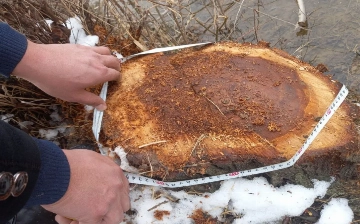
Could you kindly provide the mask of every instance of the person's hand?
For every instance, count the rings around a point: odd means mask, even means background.
[[[31,82],[42,90],[50,95],[71,102],[76,102],[93,106],[100,110],[106,109],[106,103],[98,96],[85,90],[85,88],[94,86],[107,81],[120,79],[120,62],[116,57],[112,56],[110,50],[105,47],[90,47],[72,44],[38,44],[28,41],[28,47],[23,58],[16,67],[13,72],[14,75],[25,79]]]
[[[113,161],[109,158],[92,151],[77,149],[75,150],[64,150],[70,165],[70,170],[71,174],[69,186],[64,196],[58,201],[53,204],[47,205],[41,205],[47,210],[57,214],[56,221],[60,224],[118,224],[124,219],[124,212],[130,209],[129,190],[129,184],[120,167]]]

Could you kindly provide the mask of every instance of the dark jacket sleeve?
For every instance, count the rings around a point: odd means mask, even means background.
[[[51,204],[59,200],[66,192],[69,184],[70,176],[70,168],[66,156],[60,148],[51,142],[32,138],[22,131],[0,120],[0,172],[5,171],[14,174],[20,171],[24,171],[28,173],[29,179],[27,186],[22,194],[18,197],[10,197],[4,201],[0,201],[0,224],[4,223],[12,217],[22,208],[37,205]]]
[[[36,205],[40,205],[51,204],[57,201],[64,195],[67,190],[69,184],[70,178],[70,167],[67,158],[62,150],[58,146],[53,143],[49,141],[37,139],[34,138],[35,142],[39,149],[40,153],[41,163],[41,167],[38,180],[35,187],[33,192],[29,200],[25,206],[28,207]]]
[[[20,171],[25,171],[28,175],[28,182],[27,186],[22,194],[16,198],[11,196],[4,201],[0,201],[0,223],[4,223],[17,213],[25,204],[29,200],[37,181],[41,165],[40,152],[34,140],[25,133],[0,120],[0,171],[5,171],[14,174]]]
[[[22,207],[27,206],[50,204],[59,200],[65,193],[68,187],[70,179],[70,168],[66,157],[63,151],[57,146],[51,142],[37,139],[31,137],[25,133],[0,120],[0,172],[9,172],[13,174],[20,171],[24,171],[28,173],[29,179],[28,184],[23,193],[18,198],[10,197],[4,201],[0,201],[0,224],[4,223],[18,212]],[[27,48],[27,42],[26,37],[12,29],[6,24],[0,22],[0,73],[8,77],[22,58]]]
[[[0,74],[8,77],[22,58],[27,48],[27,40],[25,36],[19,33],[13,29],[8,25],[0,22]]]
[[[27,186],[22,194],[18,198],[10,197],[4,201],[0,201],[0,224],[4,223],[16,214],[22,208],[26,205],[28,207],[38,205],[50,204],[59,200],[65,193],[68,187],[70,176],[70,168],[66,156],[60,148],[51,142],[33,138],[22,131],[0,120],[0,172],[5,171],[14,174],[20,171],[24,171],[28,173],[29,179]]]

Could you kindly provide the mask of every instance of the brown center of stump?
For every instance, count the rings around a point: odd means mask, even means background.
[[[135,90],[140,101],[144,104],[152,119],[157,122],[158,131],[163,132],[166,139],[171,139],[175,136],[182,134],[198,136],[199,134],[212,132],[227,135],[236,135],[248,132],[256,132],[261,136],[270,139],[277,137],[282,132],[286,132],[296,126],[296,121],[303,116],[303,110],[305,99],[297,73],[288,67],[282,66],[258,57],[251,57],[242,55],[238,56],[223,52],[211,52],[187,56],[183,55],[176,57],[160,56],[146,69],[146,75],[142,85]]]

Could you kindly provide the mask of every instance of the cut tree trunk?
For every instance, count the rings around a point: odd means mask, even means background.
[[[137,57],[122,64],[122,81],[109,87],[108,106],[104,116],[102,142],[111,147],[122,146],[128,154],[127,157],[131,165],[136,167],[145,175],[167,181],[188,179],[239,171],[283,162],[289,159],[297,152],[340,90],[341,84],[324,75],[309,64],[302,62],[280,50],[270,49],[266,43],[253,44],[217,43],[195,50],[186,50],[171,54],[157,54]],[[273,184],[279,185],[288,180],[305,185],[311,185],[311,178],[324,179],[334,176],[349,180],[358,180],[359,163],[360,159],[357,125],[354,120],[358,113],[358,107],[346,100],[340,107],[294,167],[265,174]]]

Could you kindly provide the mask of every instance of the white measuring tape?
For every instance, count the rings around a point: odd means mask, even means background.
[[[185,45],[183,45],[171,47],[157,48],[147,51],[132,55],[122,58],[118,59],[122,62],[126,62],[125,61],[138,56],[143,55],[157,53],[169,51],[177,50],[191,47],[200,46],[213,43],[214,42],[203,42],[205,43],[200,43]]]
[[[269,172],[286,168],[293,166],[300,158],[308,148],[310,145],[345,99],[348,94],[348,90],[344,84],[340,90],[336,97],[324,114],[302,146],[295,154],[292,158],[287,161],[280,163],[257,168],[229,173],[220,175],[194,179],[172,182],[165,182],[153,179],[136,174],[124,172],[126,177],[129,181],[131,183],[153,186],[158,186],[162,187],[175,188],[209,183],[219,181],[242,177]],[[93,130],[96,140],[99,141],[99,135],[101,127],[103,112],[99,111],[95,109],[93,121]],[[141,55],[149,53],[155,53],[169,50],[173,50],[200,45],[209,44],[207,43],[200,43],[202,44],[188,45],[184,45],[176,47],[162,48],[152,50],[146,53],[146,52],[141,53]],[[100,94],[100,95],[105,101],[107,90],[107,83],[105,83]],[[132,55],[125,59],[131,58],[138,55]],[[105,155],[105,152],[100,152]]]

